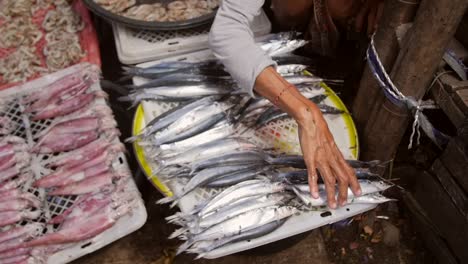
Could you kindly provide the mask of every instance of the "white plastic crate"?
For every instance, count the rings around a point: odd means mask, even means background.
[[[140,30],[124,27],[113,23],[113,29],[118,56],[120,61],[125,64],[133,64],[145,62],[191,52],[208,48],[208,35],[211,25],[208,25],[200,28],[174,31],[158,31]],[[260,15],[255,18],[252,24],[252,29],[255,36],[261,36],[270,33],[271,29],[271,24],[263,10]]]
[[[331,210],[324,214],[326,210],[303,212],[288,219],[280,228],[265,236],[247,241],[243,241],[227,245],[217,249],[204,256],[205,258],[214,259],[267,244],[329,224],[348,218],[375,208],[376,204],[350,204],[336,210]],[[297,133],[297,123],[291,119],[275,121],[255,132],[250,131],[241,135],[259,146],[269,148],[274,147],[290,153],[301,153]],[[358,155],[358,144],[356,130],[349,116],[336,116],[326,115],[325,118],[339,148],[347,159],[356,159]],[[178,205],[182,212],[189,212],[197,204],[221,191],[221,189],[198,188],[181,199]],[[145,121],[148,122],[176,105],[175,103],[168,103],[144,101],[143,105]],[[137,65],[141,67],[147,67],[165,61],[185,60],[193,62],[203,60],[212,56],[210,51],[206,50]],[[176,179],[167,179],[160,177],[158,179],[172,191],[176,193],[183,187],[184,182]],[[344,106],[336,95],[328,89],[329,96],[323,103],[345,110]],[[133,78],[136,85],[147,82],[142,78]],[[154,171],[158,166],[150,160],[146,159]],[[239,131],[243,130],[242,126]]]
[[[90,65],[86,63],[82,63],[40,78],[22,85],[5,90],[0,92],[0,115],[8,117],[16,127],[10,135],[16,136],[24,139],[30,148],[34,145],[36,141],[33,137],[50,126],[54,119],[35,121],[30,120],[27,114],[22,112],[25,106],[21,104],[20,97],[42,89],[49,84],[53,83],[62,77],[82,69]],[[142,199],[133,179],[129,179],[128,184],[125,190],[135,198],[132,204],[132,212],[122,217],[115,223],[113,227],[90,239],[75,243],[65,245],[65,248],[53,254],[47,259],[47,263],[54,264],[66,263],[97,250],[137,230],[146,222],[147,216],[146,210]],[[46,223],[52,218],[62,213],[73,204],[78,196],[46,196],[45,189],[32,187],[33,181],[52,172],[52,171],[44,166],[46,162],[53,155],[45,154],[31,154],[32,158],[29,167],[34,177],[30,179],[19,187],[24,191],[32,193],[43,202],[42,210],[40,217],[34,220],[23,221],[16,225],[23,225],[34,222]],[[112,167],[117,170],[125,169],[129,169],[124,153],[119,153],[112,163]],[[49,233],[58,230],[59,226],[46,224],[44,227],[43,232]],[[96,91],[101,89],[98,80],[89,89]],[[98,99],[90,104],[106,104],[105,100]],[[115,143],[119,143],[119,139],[115,138]],[[99,74],[97,68],[95,74]],[[48,92],[45,88],[44,92]]]

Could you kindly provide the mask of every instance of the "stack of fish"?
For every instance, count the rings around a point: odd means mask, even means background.
[[[236,84],[217,60],[198,62],[166,62],[146,68],[125,68],[130,76],[140,76],[150,79],[146,84],[130,86],[131,94],[121,99],[137,104],[142,100],[176,103],[175,107],[151,120],[139,134],[129,139],[145,147],[146,155],[155,162],[154,174],[177,187],[173,189],[174,195],[160,200],[159,203],[177,203],[199,188],[227,188],[196,206],[193,210],[173,215],[166,220],[183,226],[171,235],[187,241],[179,248],[179,253],[185,251],[199,254],[200,257],[223,245],[265,235],[275,230],[290,216],[303,210],[307,210],[326,205],[326,196],[322,183],[320,187],[320,199],[312,199],[307,184],[307,173],[302,156],[278,154],[273,150],[252,141],[246,130],[253,131],[272,122],[289,116],[263,98],[252,99],[238,90]],[[291,38],[291,33],[272,36],[268,41],[259,44],[266,52],[274,57],[278,64],[277,70],[290,82],[296,85],[305,96],[317,104],[325,115],[339,115],[347,113],[323,103],[328,96],[320,84],[324,79],[302,74],[311,60],[289,53],[305,43]],[[385,165],[377,161],[368,162],[348,161],[354,168],[360,180],[363,196],[355,198],[350,195],[349,203],[382,203],[390,200],[378,194],[391,186],[378,180],[378,176],[372,173],[372,167]]]
[[[21,137],[9,135],[0,139],[0,263],[45,263],[50,255],[77,242],[92,238],[113,226],[117,220],[131,211],[139,194],[128,189],[128,181],[131,176],[129,171],[113,164],[117,162],[119,153],[125,150],[121,143],[115,143],[115,139],[119,134],[111,110],[97,99],[106,96],[102,92],[94,91],[93,86],[98,79],[97,69],[93,66],[87,66],[80,71],[69,74],[36,92],[25,95],[2,98],[2,109],[8,112],[9,106],[21,105],[23,120],[15,118],[9,120],[27,132],[17,132]],[[56,203],[67,210],[57,212]],[[50,216],[51,212],[60,214]]]

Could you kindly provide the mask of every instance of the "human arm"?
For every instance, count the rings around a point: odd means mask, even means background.
[[[256,79],[255,86],[255,91],[269,100],[296,120],[299,130],[299,138],[304,158],[308,172],[308,180],[312,196],[318,199],[317,170],[318,170],[323,179],[326,188],[328,204],[330,208],[337,208],[337,202],[335,196],[335,186],[338,182],[338,205],[343,206],[347,200],[348,186],[356,196],[361,194],[359,183],[352,168],[348,165],[336,144],[324,118],[318,107],[301,94],[294,86],[290,84],[276,72],[274,68],[268,67],[261,72]]]
[[[339,191],[338,201],[341,206],[346,202],[348,186],[350,186],[355,194],[359,195],[359,185],[353,171],[346,162],[338,148],[318,107],[301,95],[297,89],[289,84],[278,74],[274,68],[275,63],[255,44],[252,32],[249,25],[255,16],[260,11],[263,1],[245,0],[224,0],[218,12],[210,33],[210,46],[216,56],[224,65],[238,83],[240,87],[254,97],[253,91],[265,97],[291,116],[297,121],[299,128],[299,138],[309,174],[309,183],[313,197],[318,198],[317,175],[317,168],[323,178],[326,186],[329,204],[330,208],[336,208],[335,185],[338,181]]]

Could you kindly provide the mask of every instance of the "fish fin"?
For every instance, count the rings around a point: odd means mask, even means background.
[[[191,239],[189,239],[181,245],[180,246],[177,251],[176,254],[176,255],[180,255],[179,254],[184,252],[188,250],[190,246],[191,246],[196,242]]]
[[[171,239],[173,239],[180,236],[189,231],[189,229],[185,227],[184,227],[176,229],[168,238]]]

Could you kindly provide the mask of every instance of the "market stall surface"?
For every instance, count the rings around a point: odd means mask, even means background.
[[[410,225],[400,213],[397,204],[383,207],[377,212],[373,211],[363,216],[359,216],[352,221],[348,221],[312,231],[255,249],[218,259],[210,260],[203,259],[194,261],[195,255],[189,255],[185,254],[175,257],[175,252],[180,241],[166,239],[177,226],[167,224],[163,218],[176,212],[167,206],[156,205],[156,201],[162,197],[141,172],[132,153],[131,145],[127,145],[129,156],[130,165],[134,173],[137,184],[143,196],[148,213],[148,219],[145,225],[138,231],[74,262],[76,264],[91,264],[98,263],[102,264],[127,263],[222,263],[374,263],[428,263],[429,257],[422,249],[411,229],[405,227]],[[106,79],[115,80],[119,78],[120,67],[115,50],[112,33],[108,25],[98,20],[96,24],[102,53],[103,74]],[[124,139],[130,135],[133,110],[128,110],[127,106],[119,104],[115,99],[119,96],[111,94],[111,103]],[[390,216],[390,228],[382,226],[383,221],[374,219],[376,215],[383,215]],[[393,230],[390,234],[393,238],[388,245],[386,238],[389,234],[388,229]],[[368,233],[372,228],[372,234]]]

